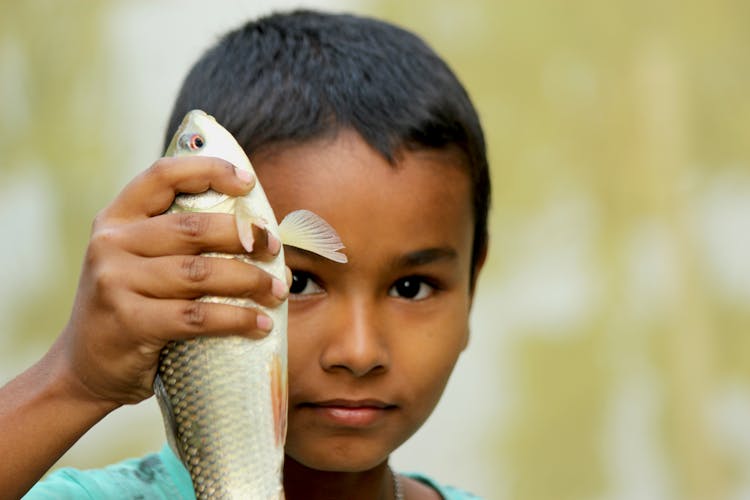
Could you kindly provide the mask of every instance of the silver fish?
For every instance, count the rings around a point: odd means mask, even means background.
[[[272,318],[274,326],[268,337],[258,340],[235,336],[219,338],[199,337],[191,340],[171,342],[162,350],[154,388],[164,420],[168,442],[190,473],[197,498],[242,499],[283,499],[282,473],[287,407],[287,303],[271,309],[262,307],[248,299],[206,296],[197,300],[258,308]],[[261,185],[257,181],[250,193],[242,197],[232,197],[211,190],[198,194],[179,194],[168,212],[208,212],[233,213],[243,245],[247,248],[253,237],[252,225],[263,227],[283,242],[317,253],[338,262],[346,262],[346,256],[339,251],[343,246],[337,234],[327,223],[308,210],[291,212],[279,226]],[[186,115],[166,152],[166,156],[198,155],[220,157],[240,168],[254,173],[251,163],[235,139],[211,116],[200,110],[193,110]],[[269,262],[253,261],[246,255],[204,254],[215,258],[234,258],[259,267],[285,282],[285,267],[283,249]]]

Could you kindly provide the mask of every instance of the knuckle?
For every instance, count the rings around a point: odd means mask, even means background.
[[[90,246],[96,250],[102,249],[111,246],[117,242],[117,230],[102,224],[93,231],[90,240]]]
[[[222,158],[214,157],[212,159],[213,161],[212,166],[216,169],[217,173],[220,173],[224,175],[229,175],[234,176],[234,165],[228,161]]]
[[[207,314],[205,305],[196,301],[190,301],[182,310],[182,318],[184,323],[190,327],[201,327],[206,324]]]
[[[162,181],[167,180],[170,176],[169,172],[171,171],[175,162],[175,159],[171,157],[162,157],[156,161],[146,170],[145,175],[155,178],[158,181]]]
[[[209,258],[198,256],[188,256],[183,258],[181,265],[181,271],[188,281],[193,282],[199,282],[203,281],[211,274],[212,266]]]
[[[98,296],[103,297],[107,296],[120,284],[120,278],[118,273],[112,266],[102,265],[97,265],[94,270],[94,285]]]
[[[183,213],[178,215],[177,223],[179,229],[182,234],[190,239],[197,239],[204,235],[208,230],[210,222],[208,218],[195,213]]]
[[[255,307],[244,306],[242,307],[236,307],[232,309],[232,319],[231,321],[234,326],[235,333],[242,335],[257,336],[258,332],[256,318],[258,313]]]
[[[107,226],[108,214],[105,208],[97,213],[93,219],[91,226],[91,233],[92,235],[103,228]]]
[[[236,256],[231,260],[242,264],[233,268],[233,273],[237,278],[237,286],[235,296],[241,299],[247,299],[264,304],[268,301],[266,295],[270,294],[272,283],[272,277],[254,264],[254,261],[244,256]]]
[[[116,230],[110,227],[102,226],[95,230],[92,234],[90,238],[85,257],[85,262],[87,266],[92,267],[96,269],[101,267],[102,262],[106,261],[108,253],[110,253],[113,246],[117,245],[118,236]]]
[[[273,301],[271,294],[272,284],[270,276],[256,274],[256,275],[246,281],[247,287],[242,294],[243,298],[251,299],[262,304],[267,305]]]
[[[111,301],[110,314],[113,323],[119,326],[121,335],[132,331],[132,325],[138,325],[142,316],[142,310],[128,300],[114,300],[114,296]]]

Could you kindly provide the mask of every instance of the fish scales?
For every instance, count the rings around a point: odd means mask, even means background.
[[[160,373],[172,403],[179,445],[186,457],[197,498],[279,498],[280,486],[268,480],[280,477],[281,456],[273,432],[267,432],[274,429],[273,413],[261,410],[269,405],[260,395],[271,395],[272,366],[268,361],[278,349],[270,342],[249,343],[241,338],[212,339],[203,337],[185,341],[171,342],[163,352]]]

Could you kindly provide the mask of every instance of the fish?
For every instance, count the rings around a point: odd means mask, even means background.
[[[249,299],[206,296],[195,300],[257,308],[272,318],[273,328],[266,337],[256,340],[238,336],[204,337],[169,342],[161,351],[153,389],[162,414],[168,443],[190,474],[197,499],[284,499],[282,476],[287,408],[287,301],[274,308],[265,308]],[[266,230],[285,244],[301,248],[340,263],[347,261],[341,240],[333,228],[316,214],[306,210],[293,211],[279,224],[246,154],[235,138],[210,115],[200,109],[186,113],[164,156],[198,155],[223,158],[238,168],[251,172],[257,178],[254,188],[245,196],[233,197],[210,189],[199,194],[179,193],[167,212],[212,212],[233,214],[243,247],[249,251],[253,241],[253,225]],[[270,261],[255,261],[246,254],[234,255],[209,252],[203,255],[218,258],[232,258],[260,268],[286,283],[283,245],[278,255]]]

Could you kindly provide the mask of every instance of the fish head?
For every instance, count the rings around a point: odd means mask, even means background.
[[[216,121],[214,117],[201,110],[193,110],[187,113],[168,146],[165,156],[207,156],[221,158],[233,164],[236,168],[248,171],[255,175],[251,164],[244,151],[231,134]],[[175,204],[186,210],[207,209],[224,201],[227,196],[209,189],[206,193],[194,194],[181,194],[175,198]]]

